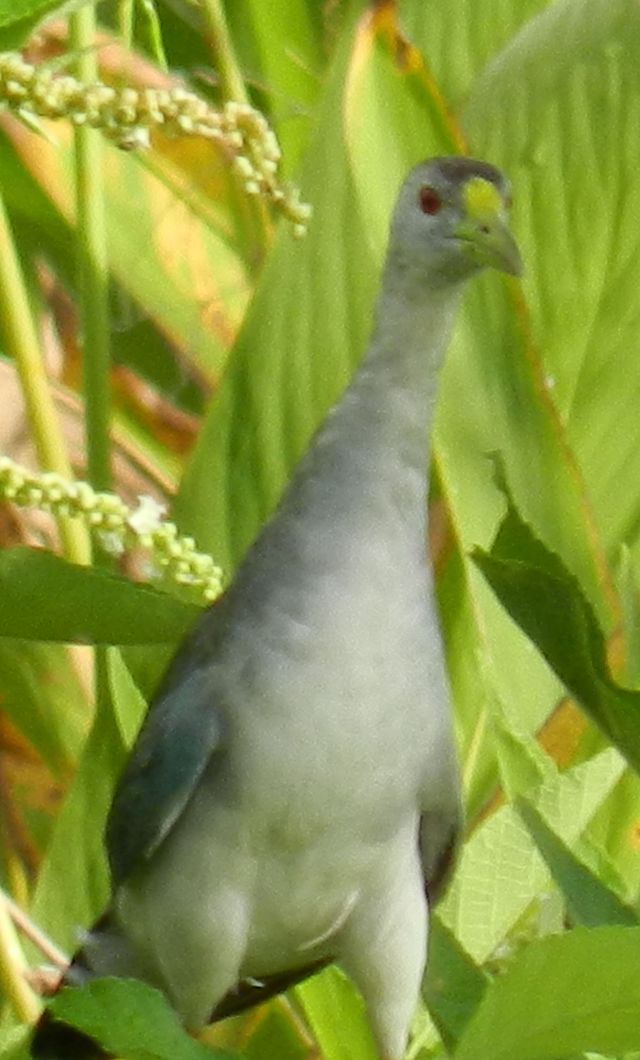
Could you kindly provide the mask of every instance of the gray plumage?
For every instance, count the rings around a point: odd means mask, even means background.
[[[225,597],[205,613],[176,655],[150,710],[116,793],[106,835],[115,891],[110,911],[96,927],[68,973],[70,983],[105,974],[140,976],[163,989],[190,1030],[266,996],[335,959],[361,989],[384,1060],[402,1058],[425,964],[428,910],[460,828],[459,783],[448,694],[426,547],[428,447],[439,372],[464,282],[486,264],[517,273],[519,256],[506,226],[507,182],[494,166],[454,157],[427,162],[412,170],[398,196],[371,343],[349,388],[316,436],[274,515],[246,557]],[[44,1058],[52,1033],[50,1020],[36,1037],[33,1054]]]

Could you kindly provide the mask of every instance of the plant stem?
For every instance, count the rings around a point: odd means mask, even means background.
[[[221,93],[225,101],[234,100],[241,103],[250,103],[240,68],[237,62],[222,0],[201,0],[202,5],[208,25],[208,40],[212,53],[214,66],[219,78]],[[260,266],[271,241],[272,227],[268,211],[262,198],[253,198],[248,201],[243,193],[238,205],[238,216],[248,243],[253,246],[248,258],[253,266]]]
[[[26,975],[29,969],[21,947],[4,897],[0,895],[0,985],[15,1013],[23,1022],[32,1023],[39,1017],[42,1008],[35,994],[27,982]]]
[[[76,185],[76,216],[78,248],[79,303],[82,331],[85,420],[88,478],[95,489],[108,490],[111,486],[111,477],[109,432],[111,411],[110,384],[109,295],[109,281],[103,175],[102,170],[103,146],[99,132],[82,125],[74,129]],[[89,3],[70,16],[70,40],[78,56],[76,66],[78,78],[88,83],[97,79],[97,67],[94,48],[96,28],[94,7]]]
[[[98,490],[109,490],[112,484],[110,438],[111,402],[110,379],[109,277],[103,173],[102,169],[104,149],[99,132],[86,126],[74,128],[76,195],[76,222],[79,307],[82,330],[84,410],[88,481]],[[69,20],[70,44],[77,54],[76,69],[78,79],[87,83],[97,80],[98,72],[95,51],[96,29],[94,4],[87,4],[71,15]],[[105,647],[96,646],[93,657],[96,718],[104,717],[104,712],[111,710]],[[108,565],[107,555],[94,545],[93,562]]]
[[[245,104],[249,101],[241,71],[237,63],[233,46],[226,19],[222,0],[201,0],[209,26],[209,42],[213,55],[214,65],[220,81],[220,86],[223,97],[228,100],[232,99]]]
[[[147,33],[149,46],[152,54],[158,66],[166,72],[168,68],[167,56],[164,47],[160,22],[153,0],[139,0],[140,5],[147,22]]]
[[[0,195],[0,317],[3,323],[6,352],[13,356],[21,383],[33,439],[40,464],[45,470],[54,471],[68,478],[74,478],[43,361],[40,344],[21,267],[4,201]],[[89,555],[89,545],[87,533],[81,525],[65,517],[59,517],[58,522],[63,549],[67,558],[76,563],[87,563]]]
[[[4,903],[7,911],[15,927],[25,935],[40,951],[46,959],[59,969],[66,969],[69,963],[69,958],[38,926],[11,897],[0,888],[0,903]]]
[[[127,48],[131,48],[133,42],[134,16],[133,0],[119,0],[118,5],[118,30],[123,43]]]

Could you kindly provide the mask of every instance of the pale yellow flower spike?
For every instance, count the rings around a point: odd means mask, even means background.
[[[180,585],[190,587],[206,604],[215,599],[222,590],[223,572],[208,554],[197,552],[194,539],[180,535],[175,524],[164,519],[164,507],[152,498],[141,495],[136,508],[129,508],[117,494],[95,491],[87,482],[68,480],[54,472],[36,473],[19,465],[9,458],[0,456],[0,497],[22,507],[36,508],[54,514],[81,518],[92,531],[97,534],[104,548],[118,555],[126,547],[141,547],[148,550],[162,575]]]
[[[304,234],[311,214],[311,206],[300,201],[298,189],[280,181],[279,172],[281,153],[278,141],[263,115],[248,104],[229,101],[220,110],[181,84],[161,89],[106,85],[99,82],[85,84],[71,76],[55,74],[47,67],[30,64],[18,53],[0,51],[0,105],[8,106],[32,125],[38,118],[65,119],[75,125],[88,125],[99,130],[124,150],[144,149],[149,146],[151,132],[155,127],[172,136],[199,136],[219,142],[231,153],[247,194],[260,194],[267,198],[277,210],[293,223],[294,235]]]

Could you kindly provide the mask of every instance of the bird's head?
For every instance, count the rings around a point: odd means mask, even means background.
[[[487,265],[516,276],[523,272],[520,253],[508,226],[510,191],[508,181],[498,169],[488,163],[465,157],[444,157],[430,160],[414,167],[402,186],[392,220],[389,251],[396,267],[421,275],[434,285],[458,284]]]

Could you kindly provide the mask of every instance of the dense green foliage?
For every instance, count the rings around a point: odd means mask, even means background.
[[[285,172],[315,211],[304,241],[243,192],[223,150],[201,139],[155,136],[148,154],[104,144],[106,250],[110,282],[116,491],[170,497],[176,524],[230,573],[274,506],[298,456],[345,383],[366,342],[391,205],[407,167],[424,157],[463,151],[498,164],[513,180],[513,226],[527,266],[522,282],[484,275],[469,290],[443,374],[435,445],[431,543],[463,766],[468,833],[452,886],[433,919],[430,963],[410,1056],[465,1060],[640,1058],[640,784],[634,770],[640,757],[640,613],[640,377],[636,361],[640,316],[638,144],[640,140],[640,7],[632,0],[399,0],[395,3],[236,0],[227,4],[228,61],[279,135]],[[108,897],[101,834],[112,785],[144,711],[143,702],[193,609],[181,588],[134,586],[135,555],[115,574],[21,548],[0,553],[0,883],[68,951]],[[76,465],[77,425],[92,396],[76,399],[78,327],[68,303],[83,298],[74,256],[86,233],[72,206],[77,160],[65,123],[30,129],[8,114],[0,118],[0,183],[41,334],[56,333],[53,391]],[[210,1041],[256,1060],[299,1060],[316,1040],[324,1060],[374,1060],[359,997],[334,967],[264,1009],[215,1030]],[[96,52],[104,80],[156,85],[162,60],[219,105],[229,85],[210,76],[211,5],[158,0],[155,16],[122,0],[97,6],[103,32],[117,42]],[[136,1060],[217,1055],[184,1036],[155,992],[104,980],[86,994],[61,994],[57,1010]],[[58,6],[48,0],[0,1],[0,47],[13,47]],[[0,987],[8,994],[0,1025],[1,1055],[18,1057],[24,1005],[16,1001],[0,916]],[[42,531],[23,514],[18,529],[0,521],[0,546],[34,544]],[[97,710],[93,710],[85,657],[68,643],[99,642]],[[1,388],[12,385],[17,356],[9,329],[2,327]],[[63,34],[32,43],[34,62],[60,63]],[[23,461],[15,435],[0,430],[0,449]],[[137,1019],[148,1020],[156,1037],[146,1040]],[[8,281],[0,245],[0,286]],[[132,41],[122,39],[134,11]],[[42,959],[29,945],[29,964]]]

